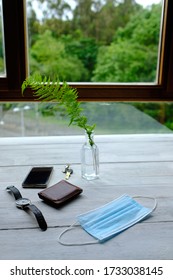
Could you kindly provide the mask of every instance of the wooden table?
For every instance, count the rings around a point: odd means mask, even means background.
[[[80,149],[84,140],[83,136],[14,138],[0,138],[0,256],[0,260],[19,259],[45,260],[51,259],[70,260],[111,259],[142,260],[162,259],[166,260],[173,259],[173,134],[168,134],[148,135],[122,135],[96,136],[95,139],[98,145],[100,153],[100,179],[93,181],[87,181],[81,178],[80,171]],[[132,196],[136,195],[156,197],[158,205],[151,217],[139,223],[106,242],[102,244],[79,246],[64,246],[58,243],[58,237],[61,232],[76,221],[76,216],[87,211],[103,205],[125,193]],[[61,208],[57,209],[45,204],[38,196],[38,189],[23,189],[21,183],[32,166],[54,166],[54,171],[48,186],[50,186],[64,178],[62,170],[66,163],[70,163],[74,172],[68,181],[83,188],[83,193],[76,199]],[[48,224],[48,230],[43,232],[38,228],[35,218],[30,214],[17,208],[13,196],[5,191],[7,185],[15,185],[21,192],[24,197],[30,198],[35,205],[42,211]],[[94,240],[84,231],[78,227],[64,235],[64,239],[73,242],[79,241],[83,242]],[[141,203],[152,208],[152,202],[141,199]]]

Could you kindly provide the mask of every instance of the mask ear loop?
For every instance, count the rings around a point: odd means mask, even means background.
[[[58,238],[58,242],[62,245],[67,246],[79,246],[88,245],[92,245],[98,243],[100,242],[98,240],[89,242],[81,243],[70,243],[64,242],[60,240],[63,235],[68,231],[73,230],[71,229],[75,229],[75,228],[74,226],[79,222],[76,222],[74,223],[68,228],[63,231],[60,234]],[[81,225],[76,225],[79,226]]]
[[[157,201],[155,197],[143,196],[137,195],[139,196],[134,196],[131,198],[143,198],[150,199],[154,200],[154,205],[151,209],[152,211],[150,212],[153,212],[157,207]]]

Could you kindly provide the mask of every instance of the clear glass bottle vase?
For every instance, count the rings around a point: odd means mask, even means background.
[[[82,147],[81,150],[81,177],[87,180],[93,180],[98,178],[99,176],[99,150],[97,146],[94,141],[94,133],[91,134],[91,137],[92,143],[91,145],[87,134],[85,131],[85,142]]]

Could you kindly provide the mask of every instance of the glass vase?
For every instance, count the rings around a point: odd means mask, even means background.
[[[97,146],[94,141],[94,133],[91,134],[91,141],[89,141],[89,138],[86,132],[85,133],[85,142],[82,147],[81,152],[81,177],[87,180],[94,180],[98,178],[99,178],[99,150]]]

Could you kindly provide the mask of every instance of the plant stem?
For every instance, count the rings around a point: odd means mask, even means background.
[[[76,99],[78,99],[78,95],[77,90],[71,87],[65,82],[61,84],[61,83],[56,81],[50,82],[50,78],[44,77],[43,79],[40,75],[28,76],[22,84],[22,93],[24,92],[26,88],[30,87],[33,90],[37,100],[45,102],[57,102],[59,106],[60,105],[61,105],[65,108],[66,112],[70,119],[69,125],[73,124],[84,129],[87,133],[90,145],[93,146],[94,142],[92,138],[91,139],[91,135],[94,130],[96,125],[95,124],[91,125],[88,125],[88,121],[87,117],[82,114],[83,109],[80,106],[80,102]]]

